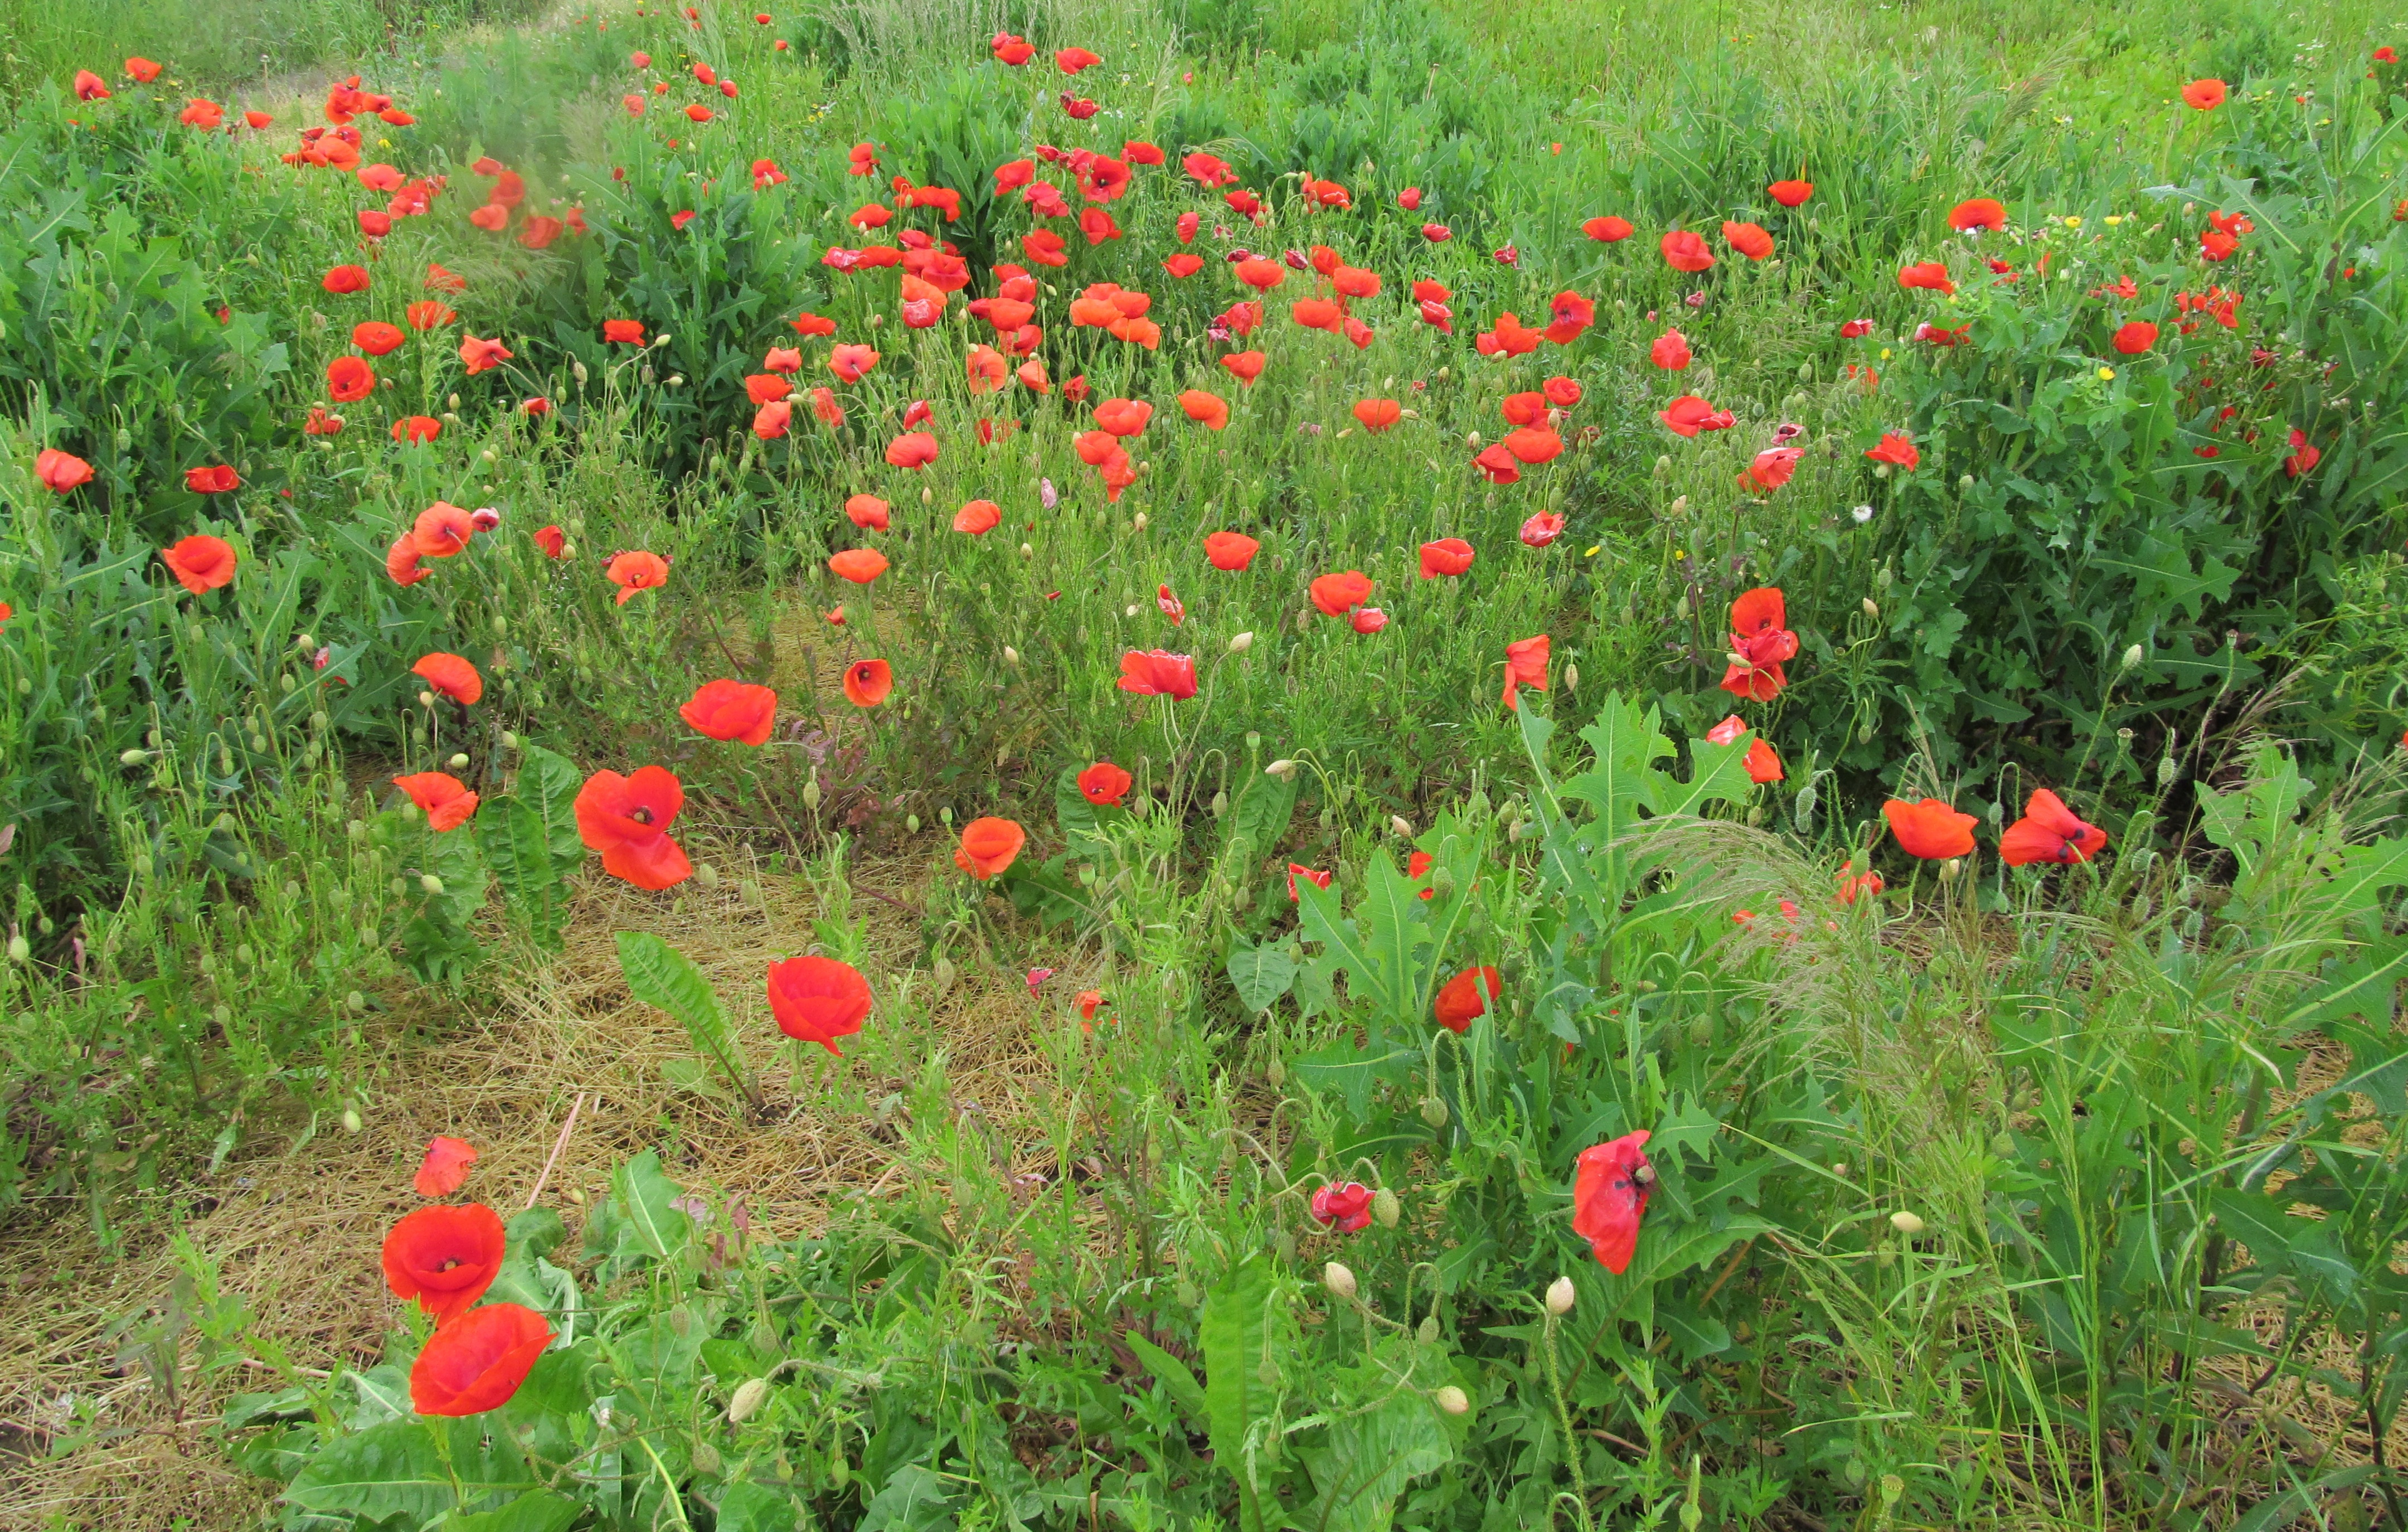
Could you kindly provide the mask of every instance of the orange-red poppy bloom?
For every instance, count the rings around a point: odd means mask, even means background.
[[[1727,409],[1718,411],[1707,400],[1693,394],[1684,394],[1674,399],[1657,416],[1669,429],[1682,437],[1694,437],[1702,431],[1727,429],[1736,423],[1732,413]]]
[[[482,339],[467,335],[460,344],[458,353],[467,375],[473,376],[496,366],[502,362],[512,359],[514,353],[508,351],[499,339]]]
[[[2008,215],[2002,203],[1994,198],[1975,198],[1960,202],[1949,212],[1948,222],[1952,229],[1961,232],[1979,230],[2003,230]]]
[[[335,358],[327,366],[326,375],[330,400],[338,403],[355,402],[368,396],[375,389],[376,378],[368,364],[359,357],[345,355]]]
[[[645,343],[644,327],[641,322],[628,320],[606,320],[603,324],[603,338],[606,343],[616,343],[640,346]]]
[[[1501,974],[1493,966],[1469,968],[1452,979],[1437,992],[1434,1002],[1435,1021],[1458,1036],[1466,1032],[1473,1020],[1487,1012],[1490,1003],[1501,995]]]
[[[835,554],[828,562],[828,568],[840,578],[854,583],[867,585],[875,580],[890,565],[883,553],[871,549],[849,549]],[[882,501],[879,508],[882,514],[884,508]],[[878,525],[885,525],[882,519]]]
[[[1258,540],[1240,533],[1226,531],[1217,531],[1205,536],[1204,546],[1208,560],[1215,568],[1226,571],[1240,571],[1246,568],[1260,547]]]
[[[446,833],[466,823],[475,812],[480,797],[455,778],[445,772],[422,772],[391,779],[428,818],[430,830]]]
[[[2078,818],[2056,793],[2041,788],[2029,795],[2024,815],[2000,835],[2000,857],[2011,866],[2036,863],[2065,864],[2085,862],[2107,846],[2107,832]]]
[[[1901,849],[1911,855],[1923,860],[1949,860],[1971,854],[1974,849],[1973,828],[1977,822],[1973,815],[1961,813],[1942,799],[1927,797],[1912,804],[1895,797],[1885,802],[1882,811]]]
[[[1898,274],[1899,283],[1903,289],[1934,291],[1952,295],[1956,290],[1944,264],[1934,261],[1909,265],[1900,268]]]
[[[1784,179],[1771,183],[1766,191],[1778,205],[1794,209],[1810,199],[1814,189],[1813,182],[1801,179]]]
[[[2158,325],[2143,321],[2129,321],[2121,325],[2113,337],[2113,348],[2120,354],[2136,355],[2147,352],[2154,345],[2158,334]]]
[[[1189,418],[1211,430],[1218,431],[1226,428],[1229,416],[1228,404],[1214,394],[1191,388],[1179,394],[1179,403]]]
[[[1641,1151],[1652,1134],[1642,1129],[1583,1151],[1576,1160],[1573,1230],[1590,1242],[1594,1256],[1610,1273],[1621,1275],[1634,1259],[1641,1225],[1656,1174]]]
[[[465,657],[443,651],[435,651],[423,656],[411,667],[412,672],[425,680],[432,691],[466,706],[475,705],[481,698],[483,684],[481,677],[474,665]]]
[[[64,494],[91,480],[94,475],[92,466],[86,460],[55,449],[43,449],[37,454],[36,464],[36,479],[55,493]]]
[[[680,709],[680,715],[692,728],[712,739],[758,746],[767,742],[773,728],[778,699],[773,688],[721,678],[704,683]]]
[[[1752,261],[1764,261],[1774,252],[1774,242],[1770,233],[1754,222],[1726,221],[1722,225],[1722,233],[1726,241],[1733,249]]]
[[[1257,350],[1228,354],[1221,359],[1221,365],[1243,385],[1249,385],[1260,376],[1267,363],[1266,354]]]
[[[1502,703],[1510,709],[1518,709],[1518,689],[1525,684],[1542,692],[1550,690],[1548,671],[1552,637],[1542,634],[1531,637],[1509,642],[1507,647]]]
[[[844,507],[847,517],[855,526],[867,530],[887,530],[890,524],[891,508],[888,503],[879,497],[866,494],[858,494],[848,497]],[[865,583],[886,566],[882,555],[873,555],[878,559],[877,568],[871,570],[867,577],[858,577],[837,570],[844,578]]]
[[[1777,447],[1761,451],[1741,476],[1742,487],[1762,494],[1776,490],[1788,482],[1803,454],[1801,450],[1792,447]]]
[[[842,1056],[837,1039],[858,1033],[872,1009],[872,995],[867,979],[852,966],[835,958],[807,955],[769,964],[767,972],[767,997],[781,1031],[798,1041],[819,1043],[832,1054]]]
[[[1627,239],[1636,230],[1628,221],[1613,214],[1589,218],[1582,225],[1582,231],[1588,237],[1596,241],[1611,243]]]
[[[399,327],[383,322],[366,322],[354,326],[351,335],[352,342],[371,356],[383,356],[397,349],[407,341],[407,333]]]
[[[657,766],[647,766],[625,777],[608,770],[595,771],[582,786],[572,806],[583,845],[601,853],[604,871],[650,891],[667,889],[692,874],[689,858],[666,832],[682,808],[682,786],[677,776]]]
[[[1420,577],[1425,580],[1457,577],[1468,571],[1474,560],[1475,552],[1471,543],[1459,537],[1449,537],[1422,543],[1419,550]]]
[[[983,882],[1010,867],[1025,844],[1026,835],[1022,826],[1010,819],[988,816],[972,820],[964,828],[953,856],[958,868]]]
[[[403,1300],[417,1299],[423,1310],[441,1325],[470,1308],[495,1279],[504,1254],[505,1231],[498,1214],[483,1204],[422,1207],[397,1221],[383,1241],[380,1265],[393,1294]]]
[[[1095,408],[1095,418],[1097,428],[1114,437],[1125,438],[1140,436],[1150,420],[1153,407],[1149,403],[1120,398],[1111,398],[1101,402]]]
[[[668,571],[668,561],[656,554],[642,550],[618,552],[606,564],[606,578],[621,587],[615,603],[624,607],[638,591],[664,586]]]
[[[1369,398],[1356,401],[1352,409],[1354,416],[1368,433],[1377,434],[1390,430],[1401,418],[1401,408],[1397,400],[1383,398]]]
[[[893,677],[891,665],[882,659],[865,659],[853,662],[844,672],[842,685],[847,699],[856,707],[867,709],[881,705],[892,692]]]
[[[394,422],[391,433],[394,441],[418,445],[434,440],[441,434],[442,422],[437,418],[421,415],[412,415],[398,419]]]
[[[184,537],[162,551],[163,561],[179,584],[195,595],[231,583],[238,562],[234,548],[224,540],[208,535],[194,535]]]
[[[1352,569],[1317,577],[1310,583],[1309,594],[1313,606],[1326,616],[1341,617],[1369,598],[1374,582],[1361,571]]]
[[[412,1365],[409,1381],[413,1410],[423,1415],[458,1417],[483,1413],[509,1402],[554,1336],[544,1316],[517,1303],[502,1302],[478,1308],[437,1328]]]
[[[1509,484],[1517,482],[1521,477],[1519,462],[1505,445],[1499,442],[1483,449],[1473,459],[1474,465],[1493,484]]]
[[[953,517],[952,524],[954,531],[980,537],[1000,523],[1000,508],[994,501],[975,499],[964,504]]]
[[[384,565],[387,574],[397,585],[408,586],[430,578],[431,572],[420,567],[421,553],[411,534],[404,532],[389,547]]]
[[[1920,456],[1918,450],[1907,436],[1894,432],[1885,432],[1876,445],[1862,454],[1870,460],[1897,466],[1911,472],[1919,465]]]
[[[1092,765],[1079,773],[1076,780],[1080,791],[1089,803],[1098,806],[1117,806],[1134,784],[1131,774],[1108,760]]]
[[[1559,435],[1552,430],[1535,426],[1525,426],[1508,433],[1500,444],[1521,464],[1538,466],[1553,460],[1563,451],[1564,444]]]
[[[1799,651],[1796,634],[1785,627],[1785,595],[1779,587],[1760,587],[1744,592],[1733,601],[1730,612],[1732,660],[1719,687],[1746,700],[1771,701],[1787,684],[1784,664]]]
[[[884,455],[886,461],[893,466],[914,469],[922,468],[936,461],[939,455],[939,444],[932,435],[915,431],[901,433],[888,444]]]
[[[1702,237],[1693,232],[1675,230],[1664,235],[1659,242],[1659,249],[1666,263],[1676,271],[1692,274],[1705,271],[1714,265],[1715,258]]]
[[[409,536],[420,556],[434,558],[450,557],[466,548],[477,530],[473,518],[466,509],[437,500],[432,504],[414,520]]]
[[[413,1188],[420,1196],[430,1198],[446,1197],[464,1184],[469,1167],[479,1156],[477,1149],[466,1140],[447,1136],[436,1136],[429,1143],[412,1182]]]
[[[1193,656],[1155,650],[1125,651],[1121,661],[1123,673],[1117,684],[1120,690],[1141,695],[1159,695],[1180,700],[1195,697],[1197,688]]]
[[[366,291],[370,285],[370,275],[365,266],[354,264],[343,264],[330,268],[322,279],[322,285],[326,293],[342,295]]]
[[[2180,94],[2186,105],[2202,111],[2211,110],[2222,105],[2228,97],[2228,88],[2224,80],[2209,78],[2187,82],[2181,89]]]

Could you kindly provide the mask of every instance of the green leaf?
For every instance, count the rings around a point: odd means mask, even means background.
[[[801,1524],[794,1501],[758,1483],[748,1481],[730,1485],[721,1498],[716,1525],[718,1532],[791,1532]]]
[[[692,1235],[691,1216],[672,1204],[682,1196],[682,1190],[664,1175],[658,1150],[650,1150],[622,1164],[613,1176],[612,1209],[624,1222],[623,1249],[631,1239],[636,1247],[657,1261],[683,1249]]]
[[[1149,1371],[1163,1382],[1173,1399],[1190,1419],[1200,1423],[1210,1419],[1210,1410],[1204,1390],[1188,1366],[1137,1331],[1129,1330],[1122,1337]]]
[[[491,1511],[469,1514],[455,1511],[442,1523],[438,1532],[563,1532],[577,1519],[582,1509],[577,1501],[549,1490],[535,1490]],[[722,1527],[728,1525],[723,1517]]]
[[[511,1217],[506,1225],[506,1248],[513,1254],[523,1253],[531,1258],[546,1255],[566,1237],[566,1225],[557,1212],[546,1206],[529,1208]]]
[[[1294,1077],[1312,1089],[1340,1095],[1354,1121],[1361,1122],[1367,1113],[1373,1084],[1380,1080],[1399,1081],[1411,1079],[1425,1058],[1421,1049],[1413,1042],[1387,1038],[1375,1031],[1366,1046],[1358,1047],[1346,1036],[1296,1060],[1291,1067]]]
[[[697,967],[679,951],[651,933],[622,931],[617,939],[622,971],[633,997],[676,1017],[684,1027],[699,1058],[720,1071],[726,1083],[740,1095],[751,1095],[726,1021],[712,988]]]
[[[455,1505],[451,1480],[427,1423],[404,1417],[338,1439],[316,1454],[286,1488],[283,1499],[301,1510],[331,1515],[351,1515],[372,1524],[399,1516],[414,1526],[423,1525]]]
[[[1228,844],[1233,850],[1242,838],[1249,856],[1258,859],[1269,856],[1287,834],[1299,789],[1293,772],[1283,778],[1265,772],[1256,774],[1239,794],[1228,821]]]
[[[951,1513],[953,1499],[942,1478],[915,1462],[898,1468],[868,1504],[854,1532],[939,1532],[955,1525]]]
[[[1287,993],[1296,977],[1296,965],[1283,944],[1268,941],[1258,946],[1239,946],[1232,952],[1226,968],[1241,1003],[1251,1011],[1266,1011],[1277,999]]]
[[[1208,1295],[1200,1327],[1200,1344],[1207,1373],[1204,1387],[1205,1412],[1214,1461],[1232,1474],[1240,1490],[1243,1532],[1261,1532],[1262,1515],[1245,1449],[1249,1428],[1255,1417],[1269,1411],[1275,1392],[1262,1382],[1257,1372],[1267,1355],[1265,1310],[1271,1294],[1268,1261],[1258,1253],[1246,1257]]]
[[[1326,1449],[1307,1454],[1306,1461],[1322,1494],[1305,1524],[1329,1532],[1384,1532],[1391,1525],[1397,1498],[1412,1478],[1442,1468],[1454,1456],[1453,1444],[1431,1401],[1417,1390],[1398,1389],[1369,1411],[1343,1415],[1329,1425]]]
[[[512,788],[511,801],[524,803],[536,811],[543,827],[545,841],[557,878],[564,882],[580,869],[586,854],[574,817],[574,801],[582,785],[582,777],[574,765],[562,756],[540,746],[527,745],[523,750],[521,766]]]
[[[486,806],[475,822],[479,846],[501,888],[508,912],[544,948],[557,948],[566,916],[565,894],[553,864],[540,810],[514,796]]]

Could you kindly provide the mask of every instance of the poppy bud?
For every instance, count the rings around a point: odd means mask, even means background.
[[[2122,657],[2122,669],[2128,670],[2138,666],[2143,662],[2144,651],[2140,644],[2135,643],[2127,649]]]
[[[924,488],[923,494],[923,501],[924,505],[931,504],[933,500],[933,493],[932,488]]]
[[[1034,553],[1033,546],[1025,541],[1020,547],[1020,555],[1025,560],[1033,559]]]
[[[1265,769],[1266,774],[1279,778],[1284,780],[1292,779],[1297,768],[1297,763],[1292,759],[1283,758],[1270,763]]]
[[[1576,664],[1568,664],[1563,670],[1562,680],[1565,690],[1569,692],[1576,690],[1579,679],[1579,671]]]
[[[1426,1097],[1420,1106],[1420,1114],[1424,1122],[1434,1129],[1443,1128],[1449,1120],[1449,1110],[1444,1101],[1437,1096]]]
[[[681,387],[685,380],[681,374],[672,374],[666,380],[667,386],[674,388]]]
[[[1878,605],[1869,596],[1861,599],[1861,607],[1864,613],[1868,618],[1876,620],[1880,617]]]
[[[1546,1290],[1544,1298],[1545,1308],[1549,1313],[1559,1317],[1570,1312],[1574,1306],[1576,1296],[1574,1287],[1568,1276],[1559,1276]]]
[[[1944,882],[1953,882],[1962,870],[1962,858],[1951,858],[1942,862],[1938,869],[1941,880]]]
[[[363,1125],[361,1116],[356,1108],[347,1107],[341,1114],[340,1121],[345,1131],[353,1134],[360,1133]]]
[[[431,708],[434,703],[434,695],[432,692],[427,690],[422,690],[418,694],[418,699],[422,707]]]
[[[1383,1188],[1374,1194],[1371,1206],[1374,1218],[1382,1227],[1392,1229],[1399,1223],[1401,1215],[1401,1202],[1391,1189]]]
[[[1400,838],[1410,839],[1413,837],[1414,833],[1412,823],[1401,816],[1392,815],[1390,824],[1391,830]]]
[[[1356,1298],[1358,1288],[1357,1280],[1353,1272],[1342,1264],[1332,1261],[1325,1266],[1324,1281],[1328,1290],[1341,1299],[1352,1301]]]
[[[1676,599],[1675,608],[1676,620],[1686,621],[1690,614],[1690,606],[1686,595],[1684,594]]]
[[[445,891],[445,886],[440,878],[431,874],[423,874],[419,881],[421,888],[431,896],[441,896]]]
[[[1909,1237],[1921,1234],[1927,1226],[1925,1221],[1914,1212],[1901,1210],[1890,1215],[1889,1223],[1899,1232]]]
[[[1209,807],[1213,817],[1217,819],[1223,817],[1227,810],[1228,803],[1227,794],[1224,791],[1217,791]]]
[[[1658,482],[1669,479],[1672,466],[1672,462],[1669,454],[1659,454],[1654,468],[1654,476]]]
[[[823,792],[814,775],[807,783],[802,793],[802,798],[807,809],[816,814],[823,798]]]
[[[120,757],[122,766],[130,767],[144,765],[151,758],[148,752],[136,748],[124,751]]]
[[[521,743],[514,732],[506,731],[500,737],[500,743],[503,749],[513,751],[519,749]],[[313,715],[313,725],[316,718],[321,715]]]
[[[576,382],[582,388],[589,380],[589,371],[581,361],[572,363],[572,375]]]
[[[736,1390],[728,1407],[727,1417],[731,1425],[740,1425],[757,1413],[767,1400],[770,1388],[767,1379],[756,1377],[746,1381]]]
[[[1019,652],[1013,646],[1006,645],[1003,651],[1003,656],[1007,664],[1017,666],[1021,664],[1021,656]]]
[[[1675,517],[1684,516],[1687,512],[1689,508],[1688,497],[1685,494],[1676,497],[1670,508],[1670,514]]]
[[[1132,523],[1133,530],[1141,533],[1147,529],[1148,523],[1147,515],[1143,512],[1139,512],[1134,518]]]
[[[7,944],[8,956],[12,962],[22,965],[30,961],[30,944],[22,934],[12,934]]]
[[[1254,634],[1250,630],[1234,635],[1228,643],[1228,651],[1232,653],[1242,653],[1251,648],[1254,639]]]
[[[921,827],[921,821],[917,813],[910,813],[906,816],[906,825],[907,833],[914,835],[919,834]]]
[[[1443,1412],[1452,1415],[1463,1415],[1470,1410],[1469,1396],[1460,1387],[1450,1384],[1437,1389],[1433,1396],[1434,1400]]]
[[[719,886],[720,879],[715,867],[706,863],[697,865],[695,869],[696,881],[704,889],[714,889]]]
[[[2161,790],[2171,787],[2179,776],[2179,766],[2172,754],[2169,753],[2160,758],[2157,771],[2157,781]]]

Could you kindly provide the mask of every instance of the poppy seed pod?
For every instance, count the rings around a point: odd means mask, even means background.
[[[1575,1288],[1568,1276],[1559,1276],[1546,1290],[1544,1297],[1545,1308],[1550,1314],[1559,1317],[1570,1313],[1574,1306],[1576,1296]]]
[[[1357,1279],[1347,1266],[1333,1261],[1325,1265],[1324,1282],[1328,1290],[1341,1299],[1352,1301],[1356,1298],[1358,1288]]]
[[[1401,1218],[1401,1204],[1396,1194],[1391,1189],[1382,1188],[1374,1194],[1371,1208],[1374,1219],[1382,1227],[1391,1229],[1396,1228]]]
[[[808,811],[816,813],[823,799],[823,792],[815,776],[806,783],[801,795]]]
[[[1921,1234],[1927,1226],[1926,1222],[1914,1212],[1901,1210],[1890,1215],[1889,1223],[1900,1234],[1911,1237]]]
[[[1469,1411],[1471,1404],[1468,1396],[1460,1387],[1452,1384],[1442,1386],[1434,1392],[1433,1399],[1443,1412],[1452,1415],[1463,1415]]]

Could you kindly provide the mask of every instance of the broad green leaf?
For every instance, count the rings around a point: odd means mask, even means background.
[[[672,1205],[683,1192],[663,1173],[658,1150],[650,1150],[622,1164],[613,1176],[613,1205],[642,1250],[655,1259],[663,1259],[684,1247],[691,1236],[693,1223],[687,1212]]]
[[[1266,1011],[1277,999],[1287,993],[1296,977],[1296,965],[1283,944],[1268,941],[1257,946],[1239,946],[1232,952],[1226,968],[1241,1003],[1251,1011]]]
[[[1058,824],[1067,843],[1076,851],[1087,853],[1100,848],[1100,827],[1095,805],[1089,802],[1078,787],[1076,772],[1066,766],[1056,775],[1054,796]]]
[[[1208,1421],[1210,1412],[1204,1390],[1188,1366],[1137,1331],[1129,1330],[1122,1337],[1149,1371],[1163,1382],[1174,1400],[1190,1418],[1198,1422]]]
[[[1259,859],[1271,855],[1287,833],[1299,789],[1293,773],[1283,778],[1264,772],[1256,774],[1239,794],[1228,819],[1228,844],[1233,848],[1241,837],[1251,858]]]
[[[1306,1525],[1330,1532],[1384,1532],[1392,1524],[1396,1501],[1412,1479],[1444,1466],[1454,1455],[1453,1444],[1427,1396],[1414,1389],[1398,1389],[1368,1411],[1342,1415],[1327,1428],[1327,1447],[1306,1456],[1320,1493],[1315,1507],[1306,1514]]]
[[[577,1501],[549,1490],[535,1490],[491,1511],[470,1514],[455,1512],[443,1522],[438,1532],[564,1532],[578,1517],[583,1509]]]
[[[1342,1036],[1328,1045],[1293,1061],[1292,1075],[1313,1090],[1337,1094],[1344,1100],[1354,1121],[1360,1122],[1366,1117],[1374,1082],[1383,1080],[1401,1081],[1412,1078],[1425,1058],[1421,1048],[1411,1041],[1390,1038],[1375,1029],[1367,1046],[1357,1048],[1350,1036]]]
[[[414,1526],[424,1525],[455,1505],[452,1482],[427,1422],[400,1417],[339,1439],[317,1453],[285,1489],[284,1500],[302,1510],[332,1515],[351,1515],[372,1524],[399,1516]]]
[[[574,801],[582,785],[582,777],[574,765],[562,756],[540,746],[527,745],[523,749],[521,764],[510,795],[512,801],[524,803],[538,813],[556,876],[563,882],[579,870],[586,854],[574,817]]]
[[[934,1532],[953,1527],[953,1500],[944,1479],[915,1462],[898,1468],[868,1504],[854,1532]]]
[[[1255,1417],[1270,1410],[1275,1393],[1257,1374],[1268,1354],[1266,1308],[1271,1295],[1268,1262],[1257,1253],[1241,1261],[1208,1296],[1200,1326],[1200,1345],[1207,1374],[1204,1383],[1205,1412],[1214,1460],[1233,1475],[1240,1491],[1243,1532],[1260,1532],[1263,1520],[1252,1474],[1248,1471],[1245,1448],[1248,1429]]]
[[[729,1485],[720,1501],[716,1525],[718,1532],[791,1532],[803,1523],[792,1499],[754,1482],[747,1481]]]
[[[552,861],[540,810],[513,795],[486,806],[475,822],[479,846],[498,884],[510,917],[524,926],[541,946],[557,946],[566,912],[564,892]]]
[[[389,1360],[364,1371],[352,1371],[343,1375],[354,1391],[357,1402],[342,1414],[344,1425],[352,1431],[363,1431],[374,1425],[410,1415],[413,1410],[409,1395],[407,1367]]]
[[[684,1027],[699,1058],[720,1070],[727,1084],[740,1094],[747,1094],[738,1056],[714,990],[697,967],[679,951],[651,933],[622,931],[617,939],[622,971],[633,997],[674,1016]]]

